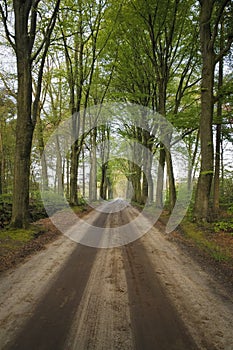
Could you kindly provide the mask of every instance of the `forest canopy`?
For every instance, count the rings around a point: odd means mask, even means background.
[[[233,213],[233,171],[232,166],[233,132],[233,58],[232,53],[233,31],[233,2],[229,0],[208,0],[192,1],[176,0],[88,1],[1,0],[0,7],[1,28],[0,33],[1,54],[0,89],[0,197],[3,204],[7,201],[12,204],[11,225],[15,227],[26,227],[29,221],[31,201],[40,201],[40,190],[48,194],[47,200],[59,206],[59,201],[63,198],[72,206],[120,197],[143,206],[152,205],[172,212],[179,198],[187,191],[193,191],[190,209],[196,221],[208,221],[218,218],[222,210]],[[125,111],[99,122],[102,107],[110,104],[138,107],[136,123]],[[59,137],[56,131],[65,120],[70,120],[73,140],[69,145],[68,137]],[[167,120],[168,127],[143,114],[144,109]],[[52,158],[44,151],[52,135],[53,139]],[[182,170],[178,158],[185,158],[186,166]],[[127,156],[122,149],[122,144],[127,144]]]

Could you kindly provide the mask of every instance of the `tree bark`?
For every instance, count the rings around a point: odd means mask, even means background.
[[[61,153],[59,139],[57,134],[56,137],[56,170],[57,188],[57,192],[59,195],[63,195],[63,169],[62,158]]]
[[[97,165],[96,146],[97,130],[98,129],[94,128],[91,134],[91,141],[90,160],[90,170],[89,189],[89,198],[90,202],[98,200],[97,199]]]
[[[137,203],[142,204],[142,197],[141,178],[141,170],[140,166],[134,163],[130,162],[130,167],[131,167],[130,171],[131,175],[131,179],[133,190],[132,202],[136,202]]]
[[[4,156],[4,152],[2,138],[2,134],[0,129],[0,195],[3,194],[4,188],[5,171],[4,166],[5,161]]]
[[[86,177],[85,162],[85,151],[83,146],[82,151],[82,195],[84,199],[86,196]]]
[[[0,11],[4,24],[6,36],[9,42],[15,51],[17,63],[18,92],[17,93],[17,111],[16,134],[16,143],[14,169],[13,200],[11,226],[18,228],[26,227],[28,223],[29,195],[30,163],[32,140],[34,129],[36,121],[37,109],[40,98],[41,88],[41,84],[45,59],[50,42],[50,38],[56,21],[56,17],[61,0],[57,0],[47,28],[43,29],[44,37],[38,49],[33,53],[34,44],[37,30],[37,8],[40,1],[24,0],[25,1],[13,0],[14,24],[14,36],[10,35],[11,30],[7,27],[8,19],[7,7],[3,8],[0,3]],[[32,63],[39,55],[42,53],[39,68],[39,72],[37,82],[37,89],[32,112]]]
[[[13,201],[11,225],[14,227],[27,227],[29,216],[29,189],[30,167],[30,161],[32,141],[34,126],[31,119],[32,93],[32,67],[30,42],[26,24],[28,20],[27,16],[30,9],[30,1],[21,2],[14,0],[15,22],[15,31],[16,45],[17,67],[18,88],[17,99],[17,112],[16,135],[15,163],[13,193]]]
[[[156,207],[161,208],[163,208],[163,197],[164,179],[165,156],[166,157],[165,151],[163,145],[159,146],[161,147],[159,153],[159,161],[157,177],[156,194]]]
[[[219,213],[220,190],[220,177],[221,147],[222,125],[222,99],[219,95],[219,97],[217,105],[217,118],[216,135],[215,156],[214,182],[213,187],[214,185],[213,194],[213,210],[216,217]],[[218,88],[219,94],[223,84],[223,68],[224,64],[223,57],[222,57],[219,62]],[[223,25],[221,22],[221,26],[220,51],[222,51],[223,47]]]
[[[169,209],[171,212],[174,207],[176,202],[176,192],[174,174],[173,169],[172,158],[171,154],[170,149],[166,149],[165,152],[165,157],[167,166],[167,170],[169,189],[169,197],[168,195],[169,201]]]
[[[192,148],[192,142],[193,141],[189,140],[188,149],[189,156],[188,163],[188,178],[187,187],[188,191],[190,191],[192,186],[193,179],[195,176],[195,164],[197,156],[198,151],[199,139],[200,134],[198,129],[197,137],[196,135],[195,147],[193,151]],[[191,140],[191,135],[190,138]]]
[[[201,43],[202,65],[201,101],[200,135],[201,149],[201,168],[197,186],[195,202],[194,215],[197,219],[206,221],[208,218],[210,193],[213,175],[213,134],[212,130],[213,112],[213,91],[215,56],[211,39],[211,29],[210,25],[214,2],[211,0],[201,0],[200,23],[200,37]]]
[[[101,142],[102,140],[101,147],[101,164],[102,162],[101,169],[101,173],[100,192],[100,197],[105,200],[107,199],[108,179],[107,179],[109,175],[108,172],[108,165],[110,149],[110,126],[108,125],[104,125],[100,128],[101,134]]]
[[[143,154],[143,172],[142,193],[142,201],[145,205],[148,199],[149,203],[153,203],[153,181],[151,171],[153,158],[152,153],[152,145],[153,141],[151,136],[149,132],[147,130],[143,130],[143,144],[145,148],[144,147]]]
[[[78,158],[78,151],[79,147],[78,142],[76,142],[72,145],[71,150],[71,159],[70,164],[71,162],[70,175],[70,204],[74,206],[77,205],[78,205],[78,167],[79,163]]]
[[[38,141],[39,151],[41,162],[42,187],[43,191],[47,191],[48,189],[48,180],[47,161],[44,152],[44,141],[42,125],[41,119],[39,114],[37,117],[37,137]]]

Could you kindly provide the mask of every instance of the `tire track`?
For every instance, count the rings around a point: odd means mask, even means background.
[[[23,328],[12,343],[7,346],[6,349],[19,350],[30,350],[34,349],[47,350],[55,349],[57,350],[64,349],[64,345],[75,315],[77,309],[80,303],[99,249],[81,245],[77,245],[77,247],[72,253],[65,265],[61,270],[57,278],[53,283],[49,290],[38,304],[34,311],[33,315],[29,319]],[[95,225],[104,226],[109,215],[99,215],[94,222]]]
[[[127,284],[131,320],[133,331],[135,338],[135,349],[152,350],[188,350],[197,349],[196,344],[178,314],[166,293],[164,287],[155,273],[149,257],[148,258],[147,252],[140,239],[123,247],[122,248]],[[123,214],[133,218],[135,215],[135,209],[130,209]],[[132,221],[132,230],[137,230]]]

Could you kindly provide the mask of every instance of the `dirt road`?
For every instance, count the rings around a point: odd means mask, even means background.
[[[90,247],[74,242],[64,236],[49,245],[47,249],[39,253],[15,269],[2,274],[0,278],[0,349],[45,350],[71,349],[78,350],[94,349],[111,350],[119,349],[158,350],[216,349],[233,350],[233,298],[212,277],[208,275],[188,256],[156,229],[153,226],[147,234],[133,242],[119,247],[107,249]],[[127,230],[138,231],[133,219],[140,214],[122,201],[116,201],[105,206],[105,213],[96,211],[88,214],[86,219],[89,224],[106,228],[102,231],[108,233],[110,228],[117,228],[128,223]],[[72,233],[84,229],[79,225],[72,228]],[[141,224],[148,225],[148,219],[143,218]],[[83,231],[82,236],[91,234]]]

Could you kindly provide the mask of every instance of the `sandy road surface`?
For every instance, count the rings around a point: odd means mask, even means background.
[[[212,277],[208,275],[188,256],[156,229],[152,227],[149,232],[135,242],[115,248],[105,249],[90,247],[74,242],[64,236],[51,244],[47,248],[16,268],[0,275],[0,349],[20,349],[24,350],[49,349],[69,349],[80,350],[93,349],[112,350],[116,349],[161,350],[214,349],[233,350],[233,298]],[[140,214],[135,209],[127,205],[122,201],[116,201],[105,206],[104,212],[88,213],[86,220],[98,227],[105,227],[104,236],[98,239],[107,242],[109,229],[130,223],[126,229],[136,233],[140,228],[131,220]],[[72,233],[85,229],[79,225],[72,229]],[[148,225],[148,218],[141,219],[141,224]],[[81,234],[91,235],[89,231]]]

